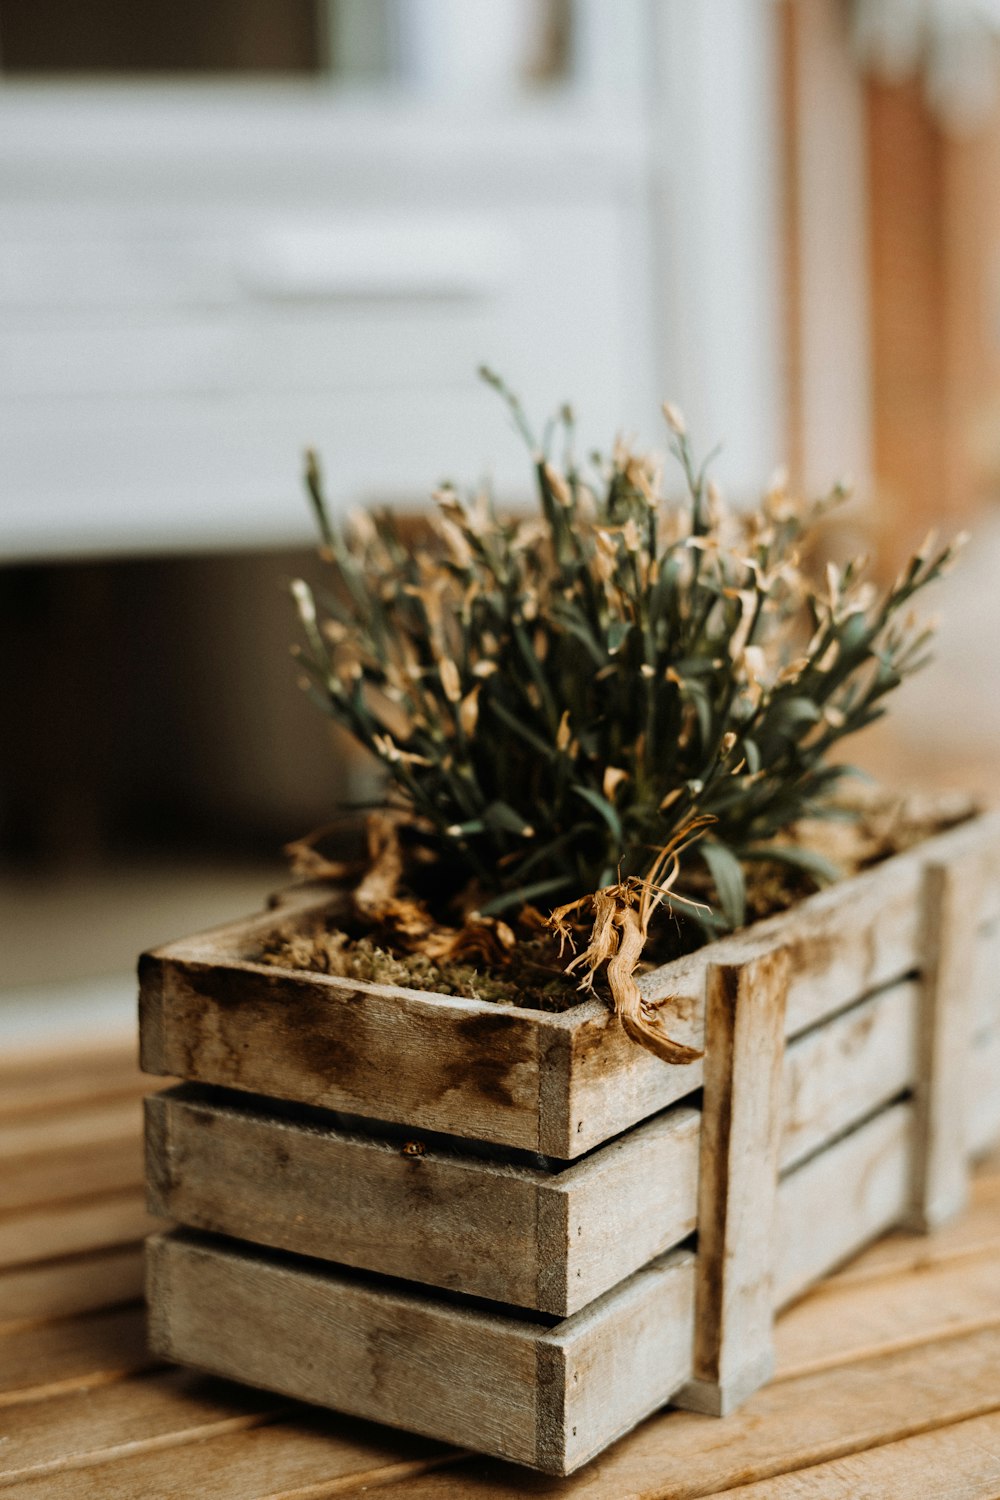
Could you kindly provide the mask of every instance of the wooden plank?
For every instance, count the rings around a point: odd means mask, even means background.
[[[792,1041],[786,1049],[783,1080],[782,1130],[780,1165],[786,1170],[858,1121],[911,1087],[916,1077],[917,1023],[920,989],[915,981],[905,980],[874,995]]]
[[[52,1392],[100,1384],[149,1367],[152,1362],[147,1345],[143,1309],[138,1305],[6,1333],[0,1336],[0,1407],[35,1399]]]
[[[1000,1411],[986,1415],[813,1466],[761,1482],[715,1492],[717,1496],[743,1500],[855,1500],[864,1495],[881,1500],[914,1500],[914,1496],[933,1496],[935,1500],[995,1500],[1000,1490]]]
[[[778,1187],[775,1280],[775,1304],[780,1307],[875,1236],[899,1221],[910,1202],[913,1117],[913,1103],[905,1102],[890,1107],[783,1177]]]
[[[70,1108],[102,1100],[141,1095],[148,1086],[139,1068],[136,1045],[132,1042],[125,1046],[107,1047],[82,1046],[65,1051],[47,1050],[41,1054],[34,1049],[16,1058],[0,1058],[0,1119]]]
[[[602,1002],[589,1001],[560,1016],[268,968],[252,961],[257,944],[278,922],[312,919],[323,908],[320,899],[307,893],[299,905],[147,954],[142,969],[143,1060],[147,1070],[292,1100],[572,1159],[691,1093],[701,1083],[701,1065],[670,1066],[631,1045]],[[984,869],[991,882],[1000,863],[1000,821],[994,815],[947,833],[690,957],[642,976],[643,993],[662,1007],[665,1025],[680,1038],[697,1044],[703,1035],[705,966],[760,956],[778,945],[790,948],[791,972],[786,1029],[792,1037],[878,988],[901,979],[918,968],[923,947],[918,896],[926,862],[946,862],[973,847],[984,850]]]
[[[691,1233],[696,1217],[698,1111],[680,1107],[650,1121],[583,1161],[558,1172],[459,1153],[448,1140],[370,1136],[340,1128],[327,1117],[305,1121],[274,1115],[232,1096],[206,1096],[184,1087],[147,1100],[147,1147],[150,1209],[161,1217],[252,1242],[564,1316],[578,1309]]]
[[[693,1255],[674,1251],[583,1311],[550,1329],[545,1322],[441,1300],[309,1262],[251,1253],[233,1242],[200,1240],[184,1231],[154,1238],[150,1245],[151,1344],[157,1353],[360,1416],[385,1421],[429,1436],[563,1472],[612,1433],[623,1431],[666,1397],[689,1369],[690,1306],[693,1301]],[[642,1386],[609,1378],[633,1366],[643,1374]],[[597,1381],[579,1391],[593,1370]]]
[[[690,1377],[694,1311],[694,1257],[681,1252],[665,1257],[633,1277],[621,1289],[611,1293],[540,1340],[538,1350],[539,1412],[535,1464],[548,1473],[572,1473],[661,1405]]]
[[[692,1382],[679,1394],[679,1405],[723,1416],[768,1378],[772,1370],[773,1240],[789,959],[784,949],[742,965],[715,965],[709,970],[706,1006],[706,1048],[698,1203],[698,1254]]]
[[[209,1500],[323,1500],[341,1493],[354,1495],[426,1472],[454,1459],[429,1441],[325,1413],[303,1412],[293,1424],[269,1424],[180,1444],[139,1444],[125,1455],[12,1483],[4,1489],[4,1500],[146,1500],[188,1500],[197,1495]]]
[[[945,862],[929,861],[925,868],[923,894],[925,942],[918,1053],[918,1082],[915,1094],[913,1177],[907,1225],[924,1232],[954,1216],[967,1202],[966,1096],[972,1025],[971,1013],[982,874],[978,851],[974,848],[964,857]]]
[[[994,1411],[998,1404],[996,1373],[1000,1359],[1000,1329],[948,1340],[933,1349],[913,1348],[819,1374],[771,1384],[754,1394],[742,1408],[721,1421],[672,1410],[656,1416],[570,1481],[543,1480],[493,1460],[470,1460],[451,1469],[389,1486],[386,1500],[523,1500],[526,1494],[580,1500],[690,1500],[714,1495],[737,1481],[774,1483],[776,1477],[926,1431]],[[885,1500],[877,1487],[846,1492],[843,1500]],[[907,1492],[906,1500],[937,1496],[937,1490],[916,1487]]]
[[[138,1300],[143,1293],[143,1248],[141,1244],[127,1244],[106,1250],[31,1264],[7,1270],[0,1275],[0,1334],[6,1325],[62,1317]]]
[[[965,1090],[965,1136],[968,1153],[974,1158],[993,1148],[1000,1139],[1000,1088],[997,1081],[1000,1077],[1000,1028],[990,1033],[973,1038],[970,1050]]]
[[[5,1211],[38,1205],[56,1198],[120,1189],[142,1182],[142,1103],[137,1097],[92,1103],[43,1116],[23,1116],[0,1125],[0,1159],[5,1163],[0,1186],[0,1210]]]
[[[905,1274],[939,1262],[987,1252],[1000,1255],[1000,1180],[976,1176],[973,1180],[970,1205],[958,1219],[938,1228],[931,1237],[918,1236],[906,1231],[893,1232],[883,1237],[825,1281],[825,1287],[877,1277]]]
[[[272,1095],[312,1105],[535,1150],[539,1150],[539,1071],[545,1062],[539,1039],[546,1036],[545,1018],[512,1008],[321,976],[303,976],[253,963],[171,959],[166,951],[145,957],[140,968],[142,1064],[146,1071]]]
[[[273,1418],[279,1410],[279,1401],[260,1392],[180,1371],[150,1373],[85,1391],[77,1391],[21,1405],[0,1449],[0,1486],[80,1467],[146,1448],[171,1446],[249,1428]]]
[[[35,1208],[0,1214],[0,1268],[34,1262],[40,1259],[96,1250],[122,1244],[132,1244],[160,1225],[147,1215],[144,1188],[132,1188],[107,1194],[69,1199]]]
[[[972,1035],[991,1034],[1000,1029],[1000,920],[982,924],[976,936],[972,985],[971,1018]]]
[[[150,1340],[154,1351],[169,1358],[349,1413],[530,1462],[535,1456],[537,1411],[536,1344],[545,1327],[445,1303],[384,1285],[359,1281],[313,1262],[284,1262],[252,1254],[230,1242],[201,1242],[186,1236],[156,1236],[149,1245]]]
[[[778,1367],[783,1377],[855,1362],[890,1349],[931,1345],[970,1329],[1000,1326],[1000,1263],[991,1248],[981,1253],[926,1264],[910,1276],[894,1274],[857,1280],[832,1281],[786,1313],[775,1330]]]
[[[700,1112],[680,1104],[596,1152],[561,1176],[562,1195],[557,1216],[541,1219],[541,1285],[554,1302],[564,1302],[566,1313],[577,1310],[677,1243],[696,1227]],[[547,1287],[552,1268],[566,1264],[566,1294]]]

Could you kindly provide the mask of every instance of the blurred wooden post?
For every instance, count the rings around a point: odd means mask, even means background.
[[[773,1246],[786,1000],[789,972],[788,952],[782,948],[741,964],[713,964],[707,975],[703,1112],[701,1132],[693,1378],[676,1399],[676,1405],[724,1416],[769,1378],[773,1368]]]

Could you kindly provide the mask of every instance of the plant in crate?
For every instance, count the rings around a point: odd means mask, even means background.
[[[695,458],[680,413],[664,405],[671,449],[686,487],[682,501],[666,499],[661,464],[620,442],[585,468],[575,456],[573,413],[564,407],[538,442],[517,400],[494,373],[482,372],[503,396],[531,451],[538,504],[531,515],[501,515],[487,489],[466,497],[451,485],[439,489],[430,535],[414,547],[390,512],[357,516],[344,528],[331,519],[315,455],[308,456],[307,481],[332,577],[318,599],[301,580],[293,586],[307,642],[299,653],[310,697],[380,760],[388,788],[384,811],[371,825],[373,867],[354,893],[354,909],[388,951],[416,953],[432,964],[430,988],[476,985],[469,958],[531,992],[524,947],[535,957],[534,974],[557,969],[539,910],[587,988],[600,972],[627,1034],[669,1061],[682,1061],[689,1051],[670,1039],[633,980],[646,946],[659,955],[744,925],[751,907],[834,877],[836,870],[797,830],[802,820],[850,814],[833,794],[848,768],[830,758],[835,746],[882,715],[886,695],[926,660],[929,635],[908,609],[913,596],[948,569],[955,547],[926,544],[889,589],[879,592],[856,561],[811,581],[802,560],[817,521],[845,492],[805,506],[778,479],[755,510],[731,513]],[[369,941],[359,954],[339,939],[297,956],[347,972],[375,974]],[[325,869],[306,843],[292,847],[304,874]],[[419,964],[396,969],[384,953],[383,966],[403,980],[427,982]],[[651,937],[651,918],[665,904],[676,919]]]
[[[928,632],[911,613],[912,598],[947,569],[955,549],[928,544],[880,591],[856,563],[811,577],[807,564],[815,523],[842,495],[804,506],[776,481],[755,510],[729,512],[693,455],[680,414],[664,408],[682,499],[656,463],[618,442],[609,457],[578,463],[568,408],[535,440],[518,403],[492,374],[532,452],[538,504],[529,514],[499,511],[488,493],[440,489],[433,518],[417,527],[382,512],[336,523],[312,457],[306,473],[328,567],[322,590],[293,585],[305,637],[299,656],[308,693],[381,764],[386,789],[369,815],[364,859],[327,858],[318,835],[289,846],[303,882],[265,913],[146,955],[140,968],[143,1066],[185,1083],[147,1101],[150,1206],[183,1227],[151,1241],[148,1278],[153,1349],[183,1362],[564,1475],[667,1401],[722,1414],[768,1378],[773,1312],[854,1250],[894,1223],[935,1224],[963,1202],[968,1151],[1000,1135],[1000,1105],[989,1083],[1000,1064],[1000,1005],[990,986],[1000,914],[1000,826],[988,817],[931,837],[970,808],[928,812],[845,798],[839,742],[881,715],[887,695],[927,658]],[[831,848],[851,878],[832,881]]]

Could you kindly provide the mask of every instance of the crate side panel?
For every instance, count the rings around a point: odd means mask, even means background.
[[[1000,1029],[974,1037],[971,1048],[966,1099],[965,1133],[967,1150],[970,1156],[978,1157],[993,1149],[1000,1141]]]
[[[315,1125],[173,1090],[151,1100],[148,1139],[158,1158],[150,1192],[156,1213],[196,1229],[223,1234],[291,1252],[528,1307],[535,1305],[539,1266],[536,1226],[536,1195],[544,1173],[442,1152],[435,1144],[382,1140]],[[154,1136],[153,1111],[165,1118]]]
[[[1000,1031],[1000,921],[993,921],[981,927],[977,935],[973,968],[973,982],[971,1012],[971,1024],[973,1037]]]
[[[143,980],[144,1067],[149,1071],[361,1115],[537,1151],[538,1147],[539,1092],[539,1036],[545,1017],[476,1002],[428,998],[387,986],[357,985],[237,963],[155,957],[147,960]]]
[[[866,1243],[901,1220],[908,1208],[911,1190],[914,1131],[914,1105],[906,1101],[886,1109],[785,1176],[778,1186],[775,1244],[775,1305],[780,1307]]]
[[[566,1093],[568,1108],[559,1124],[559,1133],[544,1135],[542,1149],[557,1158],[572,1159],[695,1093],[702,1083],[702,1060],[682,1065],[664,1062],[629,1039],[615,1016],[601,1004],[587,1005],[586,1014],[574,1019],[568,1056]],[[674,1010],[688,1018],[669,1028],[673,1038],[699,1048],[703,1041],[703,996],[701,987],[675,999]],[[699,965],[698,982],[703,986],[703,969]]]
[[[551,1457],[562,1446],[563,1473],[573,1472],[667,1401],[690,1378],[694,1313],[694,1255],[683,1251],[672,1253],[635,1275],[624,1287],[568,1321],[543,1342],[560,1348],[564,1362],[562,1407],[553,1414],[542,1400],[539,1410],[539,1464],[552,1469]]]
[[[469,1310],[317,1269],[312,1263],[274,1260],[222,1242],[203,1242],[177,1232],[150,1241],[148,1280],[151,1343],[156,1353],[219,1375],[459,1445],[531,1464],[536,1450],[536,1350],[541,1328],[518,1320]]]
[[[560,1254],[566,1268],[565,1306],[559,1310],[572,1314],[688,1236],[696,1226],[700,1111],[681,1105],[632,1130],[565,1173],[560,1191],[566,1194],[565,1241]],[[542,1266],[550,1259],[550,1244],[542,1242]]]
[[[783,1073],[781,1168],[786,1169],[914,1085],[916,1076],[920,989],[915,981],[901,981],[795,1039],[786,1050]]]

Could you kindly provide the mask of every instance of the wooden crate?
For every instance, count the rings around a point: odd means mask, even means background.
[[[145,956],[141,968],[143,1066],[190,1082],[147,1102],[147,1169],[152,1210],[189,1228],[158,1240],[149,1262],[153,1336],[158,1353],[559,1473],[567,1473],[666,1400],[721,1414],[769,1376],[773,1310],[890,1224],[929,1227],[962,1206],[969,1152],[1000,1132],[1000,1109],[978,1084],[1000,1052],[1000,818],[982,818],[642,979],[647,995],[663,1002],[672,1032],[705,1047],[704,1060],[681,1068],[637,1050],[597,1000],[559,1016],[273,969],[253,961],[254,948],[273,926],[312,919],[326,897],[307,892],[272,913]]]

